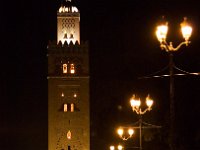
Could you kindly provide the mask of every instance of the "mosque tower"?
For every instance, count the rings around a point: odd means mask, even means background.
[[[77,7],[74,6],[71,0],[67,0],[63,2],[57,12],[57,40],[49,42],[47,49],[48,69],[48,77],[47,75],[48,83],[48,150],[90,150],[90,112],[89,79],[89,47],[88,42],[80,41],[80,12]]]

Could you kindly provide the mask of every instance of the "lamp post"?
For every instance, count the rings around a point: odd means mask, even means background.
[[[135,95],[133,95],[130,100],[131,105],[133,112],[136,112],[139,116],[139,122],[140,138],[140,150],[142,150],[142,115],[146,113],[147,111],[151,111],[152,109],[153,101],[150,97],[150,96],[149,94],[146,98],[146,102],[147,108],[143,110],[142,110],[140,106],[141,104],[140,98],[138,99],[136,99]]]
[[[169,71],[170,83],[169,88],[170,114],[170,126],[169,141],[170,139],[169,145],[171,150],[173,150],[175,149],[174,136],[175,131],[174,127],[175,115],[174,96],[174,67],[173,54],[176,50],[177,51],[184,45],[188,46],[190,43],[189,39],[191,35],[192,31],[192,27],[188,24],[187,19],[186,17],[185,17],[183,22],[180,24],[181,28],[182,36],[183,34],[184,41],[180,43],[177,47],[174,47],[172,42],[169,42],[169,44],[166,40],[168,29],[168,22],[165,22],[157,26],[156,34],[157,38],[160,43],[160,47],[161,49],[166,51],[169,55]]]
[[[140,106],[141,106],[141,102],[139,97],[137,100],[135,95],[133,95],[130,100],[131,105],[133,112],[136,112],[139,116],[139,134],[140,138],[139,140],[140,144],[139,145],[139,149],[142,150],[142,127],[143,129],[142,125],[143,121],[142,120],[142,115],[146,113],[147,111],[151,111],[152,109],[153,101],[150,97],[150,96],[149,94],[146,98],[146,102],[147,108],[143,110],[142,109]],[[126,140],[130,138],[131,138],[134,133],[134,132],[133,128],[137,128],[138,127],[127,128],[129,127],[120,127],[117,131],[119,136],[124,140]],[[126,136],[127,134],[124,134],[124,128],[125,128],[129,129],[127,130],[128,135],[129,136]]]

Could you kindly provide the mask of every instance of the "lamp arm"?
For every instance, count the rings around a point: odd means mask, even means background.
[[[142,109],[138,108],[132,107],[132,111],[134,112],[134,111],[138,114],[140,114],[141,110]]]
[[[163,49],[167,51],[167,52],[172,51],[174,51],[174,48],[172,42],[169,42],[169,45],[166,41],[162,41],[160,44],[161,49],[163,50]]]
[[[174,51],[176,51],[183,45],[189,46],[187,45],[192,42],[188,41],[183,41],[185,42],[181,42],[176,48],[173,48]]]
[[[165,44],[161,43],[160,46],[161,49],[164,50],[168,51],[167,46]]]
[[[163,50],[169,51],[169,46],[167,42],[165,41],[161,42],[160,43],[160,48]]]
[[[127,140],[132,137],[130,136],[126,137],[124,136],[120,136],[121,139],[126,141]]]
[[[165,41],[160,44],[161,49],[165,49],[167,52],[172,51],[177,51],[180,47],[184,45],[189,46],[187,45],[192,42],[188,41],[185,41],[180,43],[177,47],[173,47],[173,45],[171,41],[169,44]]]
[[[149,108],[147,108],[144,110],[142,111],[140,108],[140,113],[138,114],[142,115],[146,113],[146,112],[151,110],[151,108],[147,107]]]

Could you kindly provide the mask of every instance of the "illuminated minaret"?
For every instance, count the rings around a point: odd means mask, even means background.
[[[49,42],[47,51],[48,65],[48,132],[48,150],[90,150],[90,128],[89,87],[89,54],[88,50],[89,48],[87,42],[80,41],[80,13],[76,6],[72,5],[71,1],[67,0],[66,2],[61,5],[57,12],[57,40]]]

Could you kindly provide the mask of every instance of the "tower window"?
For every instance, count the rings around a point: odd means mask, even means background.
[[[71,148],[72,147],[68,146],[68,150],[71,150]]]
[[[67,111],[74,112],[75,108],[75,107],[74,103],[70,103],[72,104],[64,104],[64,108],[63,106],[64,110],[64,112],[69,112]]]
[[[67,133],[67,139],[71,139],[72,137],[71,136],[71,132],[70,129]]]
[[[63,73],[67,73],[67,64],[63,64]]]
[[[64,104],[64,112],[67,112],[67,104]]]
[[[67,33],[64,33],[64,39],[67,39]]]
[[[64,93],[62,91],[61,96],[62,97],[64,97]]]
[[[66,64],[66,63],[62,65],[63,74],[68,74],[66,73],[75,74],[75,65],[73,64]]]
[[[76,73],[75,72],[74,64],[70,64],[70,73],[72,74]]]
[[[71,103],[71,112],[74,112],[74,105],[75,104]]]
[[[72,32],[70,35],[70,39],[73,39],[74,38]]]
[[[76,98],[77,96],[76,92],[75,94],[74,92],[73,97]]]
[[[67,39],[68,37],[67,36],[67,32],[65,31],[64,33],[64,37],[62,38]]]

